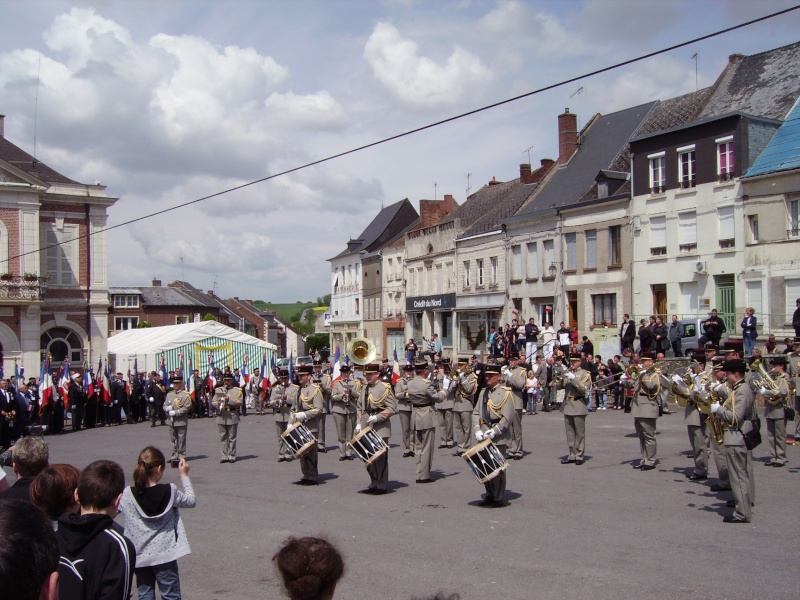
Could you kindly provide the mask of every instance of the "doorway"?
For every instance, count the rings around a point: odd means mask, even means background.
[[[574,327],[578,326],[578,302],[577,291],[567,291],[568,317],[570,330]]]
[[[651,284],[652,296],[653,315],[661,315],[664,320],[667,313],[667,293],[665,284],[656,284],[652,285]]]

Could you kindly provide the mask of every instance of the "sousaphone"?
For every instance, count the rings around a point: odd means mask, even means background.
[[[359,365],[364,365],[374,361],[377,354],[375,344],[370,340],[366,338],[355,338],[348,343],[348,344],[346,353],[352,363]]]

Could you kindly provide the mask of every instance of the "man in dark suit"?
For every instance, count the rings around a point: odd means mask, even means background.
[[[5,379],[0,379],[0,448],[7,448],[10,446],[12,430],[12,423],[14,422],[16,409],[15,404],[15,398],[8,388],[8,381]]]
[[[623,322],[620,327],[620,352],[623,352],[627,348],[633,350],[633,345],[636,335],[636,328],[634,323],[630,319],[629,314],[624,314],[623,318]]]

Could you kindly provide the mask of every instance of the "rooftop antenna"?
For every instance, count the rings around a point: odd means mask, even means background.
[[[466,178],[467,179],[466,196],[469,197],[471,189],[470,181],[471,175],[471,173],[467,173]]]
[[[696,90],[697,92],[699,88],[698,85],[698,54],[696,51],[692,56],[691,58],[695,61],[695,74],[696,86]]]
[[[41,53],[39,53],[37,68],[37,81],[35,97],[34,127],[33,146],[33,154],[34,160],[36,157],[37,128],[38,114],[38,95],[39,91],[40,75]]]
[[[185,283],[184,263],[183,257],[181,255],[180,259],[181,263],[181,281]]]
[[[584,88],[585,87],[581,86],[569,97],[572,98],[577,95],[581,94],[584,90]]]
[[[578,140],[579,146],[581,143],[581,136],[580,115],[580,111],[578,111],[577,118],[577,128]],[[585,87],[581,86],[569,97],[572,98],[579,95],[583,93]]]
[[[530,165],[531,163],[530,150],[534,148],[534,146],[529,146],[525,151],[524,149],[523,154],[527,153],[528,159],[528,164]]]
[[[217,292],[217,281],[218,275],[215,275],[214,277],[213,288],[213,292],[215,296],[218,295]]]
[[[433,183],[434,187],[434,200],[438,200],[438,192],[437,194],[438,186],[438,182],[435,182]]]

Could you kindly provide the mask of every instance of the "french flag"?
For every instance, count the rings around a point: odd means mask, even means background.
[[[249,381],[250,377],[248,372],[248,368],[249,358],[248,354],[244,354],[244,361],[242,366],[240,370],[240,375],[239,386],[244,387]]]
[[[212,353],[209,357],[209,367],[207,377],[207,383],[209,391],[213,393],[213,391],[216,387],[215,369],[214,362],[214,358]]]
[[[333,366],[333,371],[331,377],[333,383],[341,379],[340,364],[340,350],[339,346],[336,346],[334,359]]]
[[[60,374],[58,385],[58,390],[61,395],[65,408],[68,409],[69,405],[68,397],[69,375],[69,371],[70,365],[68,360],[64,360],[62,364],[62,370]]]
[[[264,390],[267,391],[271,388],[271,381],[270,372],[267,368],[266,356],[266,352],[263,356],[262,363],[260,371],[261,375],[261,380],[258,385]]]
[[[188,377],[187,384],[187,390],[189,393],[193,402],[197,400],[196,396],[197,392],[195,384],[194,372],[191,357],[188,360],[188,373],[186,377]]]
[[[50,369],[49,360],[43,360],[40,376],[40,415],[43,408],[53,402],[53,387],[54,387],[52,375]]]
[[[393,387],[402,377],[400,373],[400,369],[396,347],[396,343],[393,352],[393,359],[392,382]]]
[[[110,388],[109,367],[107,363],[104,369],[99,368],[98,380],[99,382],[99,397],[107,404],[111,404]]]
[[[93,380],[88,362],[89,361],[84,361],[84,369],[82,381],[83,387],[84,390],[88,399],[92,397],[94,393],[93,384]]]

